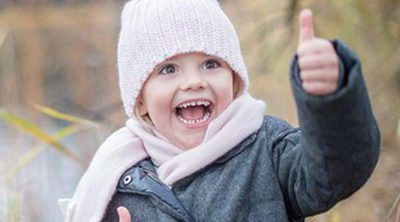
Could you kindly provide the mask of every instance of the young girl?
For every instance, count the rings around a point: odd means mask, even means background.
[[[298,110],[299,128],[293,128],[287,122],[272,116],[264,116],[265,106],[263,102],[253,99],[248,93],[248,74],[241,55],[237,34],[216,0],[132,0],[125,5],[122,14],[122,24],[118,47],[118,63],[122,100],[129,119],[126,124],[107,139],[98,150],[87,171],[82,178],[72,199],[61,201],[67,221],[223,221],[304,221],[305,217],[327,211],[339,201],[351,195],[365,183],[376,165],[379,153],[380,134],[371,109],[358,58],[343,43],[316,38],[313,33],[312,16],[309,10],[302,11],[300,18],[300,36],[297,54],[292,61],[290,78]]]

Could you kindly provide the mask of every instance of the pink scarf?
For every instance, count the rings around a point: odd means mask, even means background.
[[[233,101],[220,115],[209,124],[203,142],[198,146],[186,151],[175,146],[153,129],[143,126],[138,120],[130,119],[126,122],[126,126],[113,133],[99,148],[91,162],[89,167],[81,179],[72,199],[60,199],[59,203],[65,215],[65,221],[78,222],[87,221],[96,222],[101,220],[108,204],[114,193],[119,179],[125,171],[140,161],[148,157],[159,166],[157,170],[160,180],[166,184],[171,185],[175,182],[198,171],[211,163],[233,148],[251,134],[260,128],[265,111],[265,106],[264,102],[256,100],[247,93],[245,93]]]

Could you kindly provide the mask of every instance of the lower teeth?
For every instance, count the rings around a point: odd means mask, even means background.
[[[178,116],[178,119],[182,122],[186,124],[197,124],[202,123],[208,120],[208,119],[210,115],[210,114],[208,111],[201,119],[193,120],[187,120],[183,118],[180,116]]]

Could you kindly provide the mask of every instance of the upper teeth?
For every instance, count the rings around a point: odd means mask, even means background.
[[[198,105],[209,106],[210,104],[210,102],[208,101],[195,101],[191,102],[187,102],[179,105],[178,108],[185,108],[191,106],[200,106]]]

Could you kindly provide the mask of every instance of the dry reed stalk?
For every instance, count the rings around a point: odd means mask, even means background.
[[[387,215],[386,216],[386,220],[384,221],[388,222],[390,218],[394,215],[395,212],[396,214],[396,216],[394,222],[400,222],[400,192],[395,199],[395,200],[392,205]]]
[[[8,32],[8,31],[7,27],[3,27],[0,23],[0,49],[2,45],[3,45]]]

